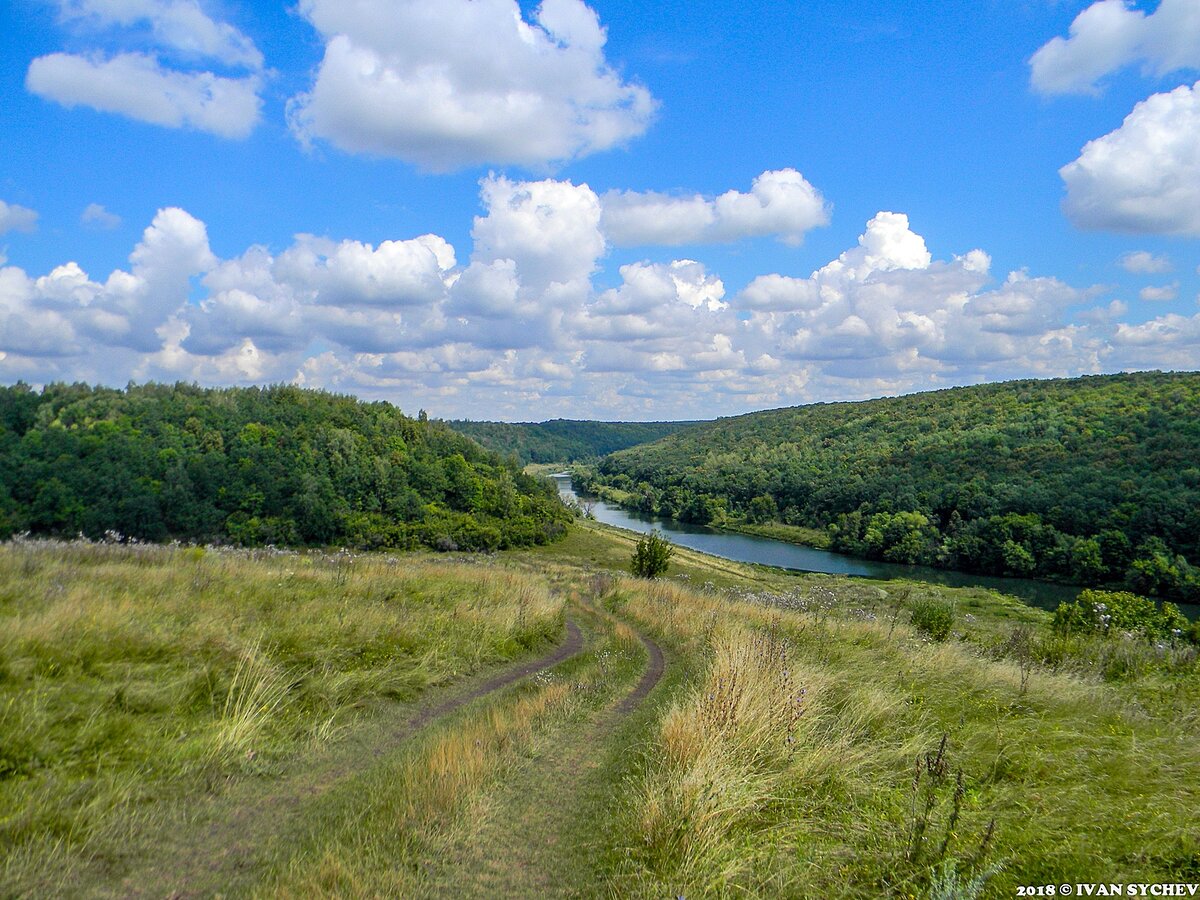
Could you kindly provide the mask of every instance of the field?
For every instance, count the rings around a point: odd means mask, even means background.
[[[1054,635],[1047,614],[987,591],[788,574],[679,551],[666,578],[651,582],[625,576],[632,538],[587,524],[553,545],[492,556],[361,555],[17,541],[0,547],[0,894],[35,896],[571,896],[1012,897],[1021,883],[1199,881],[1200,685],[1194,648],[1128,639]]]

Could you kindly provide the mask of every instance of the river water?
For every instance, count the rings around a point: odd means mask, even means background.
[[[735,561],[768,565],[796,571],[813,572],[879,579],[907,579],[934,583],[954,587],[983,587],[1016,597],[1034,606],[1052,611],[1061,602],[1075,599],[1080,591],[1078,587],[1025,579],[987,576],[920,566],[908,566],[865,559],[789,543],[769,538],[732,532],[645,515],[588,497],[596,521],[640,533],[659,529],[678,545]],[[581,500],[572,488],[569,475],[556,474],[560,495],[567,503]],[[1193,621],[1200,613],[1200,607],[1181,604],[1182,611]]]

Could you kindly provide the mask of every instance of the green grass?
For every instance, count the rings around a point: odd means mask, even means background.
[[[1200,881],[1200,680],[1194,648],[1052,632],[1047,613],[987,590],[785,573],[679,550],[666,577],[652,582],[625,576],[636,536],[587,522],[555,545],[471,561],[444,561],[427,556],[256,555],[138,547],[7,545],[0,548],[0,840],[5,854],[1,893],[124,894],[122,877],[134,872],[150,892],[169,886],[171,854],[155,850],[151,837],[168,829],[179,853],[189,852],[188,830],[219,824],[237,835],[239,866],[194,890],[263,896],[925,897],[953,882],[989,875],[983,896],[1012,897],[1019,883]],[[411,699],[531,651],[560,634],[564,608],[589,634],[586,651],[554,670],[474,701],[412,736],[391,733]],[[630,626],[656,639],[668,656],[667,676],[635,713],[620,717],[616,704],[639,678],[646,659]],[[282,814],[263,835],[235,833],[239,812],[270,804]],[[922,632],[922,609],[954,609],[944,642]]]
[[[622,895],[918,896],[928,887],[933,868],[948,860],[970,867],[994,818],[996,826],[981,866],[1001,865],[989,889],[994,896],[1013,896],[1018,884],[1070,881],[1193,880],[1200,860],[1193,810],[1200,808],[1200,715],[1146,705],[1125,684],[1039,667],[1024,680],[1016,660],[986,657],[970,642],[930,643],[903,622],[894,628],[868,616],[781,609],[666,584],[648,586],[623,581],[613,601],[625,615],[711,662],[662,719],[643,773],[625,796],[624,853],[612,876]],[[913,795],[914,764],[936,748],[945,734],[949,770],[926,814],[925,786]],[[1147,675],[1148,680],[1195,685],[1195,666],[1184,673]],[[951,825],[955,772],[964,773],[960,808]],[[917,854],[910,849],[919,826],[929,835]]]
[[[745,522],[733,522],[725,521],[721,527],[726,530],[749,534],[820,549],[830,549],[831,540],[828,532],[822,529],[802,526],[795,526],[776,522],[760,524]]]
[[[153,547],[19,542],[0,546],[0,878],[8,891],[52,891],[54,886],[120,874],[125,846],[139,833],[150,831],[171,804],[226,789],[233,780],[277,774],[301,753],[310,753],[350,727],[377,703],[411,700],[428,688],[526,653],[560,633],[562,606],[541,581],[497,568],[456,565],[428,559],[258,553],[253,554]]]
[[[263,896],[462,896],[487,883],[502,896],[538,895],[522,878],[528,873],[516,863],[516,855],[531,846],[553,842],[557,836],[552,825],[560,820],[571,782],[545,806],[534,804],[531,816],[528,801],[542,785],[543,778],[507,799],[511,806],[524,807],[520,828],[515,831],[508,810],[498,809],[495,799],[506,783],[519,782],[540,755],[564,761],[577,746],[567,737],[583,732],[598,712],[610,706],[641,672],[642,656],[637,640],[628,629],[582,609],[591,633],[587,652],[496,697],[483,699],[422,735],[391,758],[381,761],[340,785],[314,809],[301,833],[282,835],[255,894]],[[485,851],[507,842],[503,872],[489,871],[493,855]]]

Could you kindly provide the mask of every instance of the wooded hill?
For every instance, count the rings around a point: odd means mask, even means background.
[[[1155,372],[1044,381],[1018,381],[861,402],[824,404],[755,413],[696,426],[655,443],[612,454],[601,462],[595,484],[616,488],[627,503],[649,512],[695,522],[781,523],[826,529],[834,549],[902,563],[920,563],[995,574],[1057,578],[1085,584],[1123,584],[1140,592],[1196,602],[1200,594],[1200,504],[1200,373]]]
[[[344,544],[361,547],[496,549],[542,543],[561,534],[570,516],[557,500],[552,486],[526,476],[513,464],[438,422],[409,418],[392,406],[288,386],[210,390],[182,384],[132,386],[125,390],[56,384],[37,392],[20,383],[0,390],[0,538],[25,530],[44,535],[100,537],[110,531],[147,540],[179,539],[257,544]]]
[[[694,424],[689,422],[606,422],[557,419],[541,423],[511,423],[456,420],[446,423],[453,429],[472,438],[487,448],[503,454],[515,454],[522,464],[570,462],[593,460],[619,450],[659,439]]]

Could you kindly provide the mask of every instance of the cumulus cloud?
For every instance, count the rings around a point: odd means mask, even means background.
[[[1056,37],[1039,49],[1030,60],[1032,84],[1037,91],[1048,94],[1097,93],[1097,81],[1109,74],[1137,62],[1142,62],[1147,74],[1161,76],[1176,70],[1200,68],[1200,7],[1192,0],[1162,0],[1154,12],[1148,15],[1126,0],[1099,0],[1081,12],[1072,23],[1067,38]]]
[[[612,191],[603,197],[603,231],[617,246],[660,245],[724,242],[770,235],[792,245],[799,245],[809,230],[829,223],[830,207],[821,194],[797,171],[791,168],[764,172],[754,180],[749,194],[731,190],[714,198],[674,196],[652,192]]]
[[[1155,255],[1147,251],[1133,251],[1123,255],[1118,262],[1126,271],[1137,274],[1152,274],[1170,271],[1172,267],[1171,261],[1165,254]]]
[[[488,214],[474,220],[472,235],[475,247],[471,259],[485,263],[511,258],[521,272],[523,282],[533,290],[545,290],[552,286],[586,290],[587,282],[605,251],[605,241],[600,229],[601,207],[599,198],[588,186],[553,180],[514,182],[504,177],[490,176],[481,182],[481,197]]]
[[[882,211],[868,222],[856,244],[807,276],[765,273],[732,293],[720,275],[698,259],[620,261],[615,286],[592,284],[605,249],[599,230],[601,201],[587,186],[552,180],[521,182],[489,177],[481,183],[482,210],[469,254],[433,234],[369,243],[299,234],[280,250],[257,245],[224,260],[213,255],[204,223],[180,209],[161,209],[130,254],[128,266],[101,280],[69,261],[37,277],[12,266],[0,266],[0,377],[37,381],[181,379],[223,384],[285,380],[389,399],[442,414],[514,418],[563,415],[627,418],[709,417],[754,407],[863,396],[1021,376],[1060,376],[1127,368],[1193,366],[1200,340],[1200,318],[1171,313],[1131,323],[1126,303],[1100,301],[1098,292],[1020,270],[993,277],[990,257],[980,249],[937,260],[904,214]]]
[[[312,88],[289,102],[289,121],[301,141],[326,140],[345,151],[400,158],[437,172],[483,163],[541,166],[618,146],[646,131],[657,105],[646,88],[624,81],[604,58],[605,33],[595,12],[579,0],[544,0],[530,22],[523,18],[516,0],[360,0],[354,4],[332,0],[303,0],[299,8],[325,41],[325,52]]]
[[[88,24],[95,28],[147,28],[154,43],[189,56],[215,59],[227,65],[257,70],[263,67],[263,56],[250,38],[228,23],[216,22],[205,13],[196,0],[59,0],[60,17],[65,21]]]
[[[33,379],[64,378],[94,378],[117,382],[127,378],[140,355],[156,351],[163,342],[159,330],[188,298],[191,277],[209,268],[216,261],[209,250],[205,225],[180,209],[163,209],[157,214],[130,256],[130,271],[116,270],[103,282],[93,280],[74,261],[60,265],[44,276],[32,278],[13,266],[0,270],[0,352],[5,354],[0,371]]]
[[[32,209],[15,204],[9,204],[0,199],[0,235],[12,231],[31,232],[36,228],[38,213]]]
[[[1182,86],[1170,92],[1156,94],[1137,104],[1120,128],[1085,145],[1079,158],[1059,170],[1068,191],[1063,208],[1071,220],[1079,227],[1141,233],[1200,235],[1200,82],[1193,86]]]
[[[246,137],[259,121],[261,78],[256,75],[239,78],[219,76],[209,72],[183,72],[164,67],[155,57],[140,53],[122,53],[110,58],[54,53],[33,60],[27,73],[26,86],[31,92],[70,108],[81,105],[161,126],[191,128],[229,138]]]
[[[947,261],[933,261],[924,241],[902,213],[881,212],[869,222],[857,245],[804,279],[775,275],[757,277],[735,299],[735,306],[750,312],[745,343],[749,355],[818,365],[824,378],[860,380],[875,379],[894,384],[935,383],[941,378],[1003,376],[1012,368],[1026,369],[1056,365],[1069,368],[1091,360],[1077,336],[1060,334],[1064,310],[1088,296],[1052,278],[1032,278],[1023,272],[1011,273],[999,288],[987,289],[991,260],[979,249]],[[1041,341],[1054,333],[1059,360],[1056,364]]]
[[[102,204],[92,203],[85,208],[80,217],[81,224],[107,230],[113,230],[120,225],[122,221],[121,217],[108,211]]]
[[[1171,284],[1159,286],[1148,286],[1142,289],[1139,293],[1140,299],[1144,301],[1157,302],[1173,301],[1177,298],[1179,290],[1179,283],[1177,282]]]
[[[231,25],[211,20],[194,0],[60,0],[61,19],[68,23],[86,23],[94,29],[119,30],[123,36],[154,45],[159,52],[134,51],[111,53],[52,53],[32,60],[24,81],[28,91],[69,108],[82,106],[165,127],[194,129],[227,138],[245,138],[260,121],[263,57],[251,40]],[[180,67],[179,62],[190,63],[212,59],[227,67],[244,70],[240,76],[223,75],[201,68]]]

